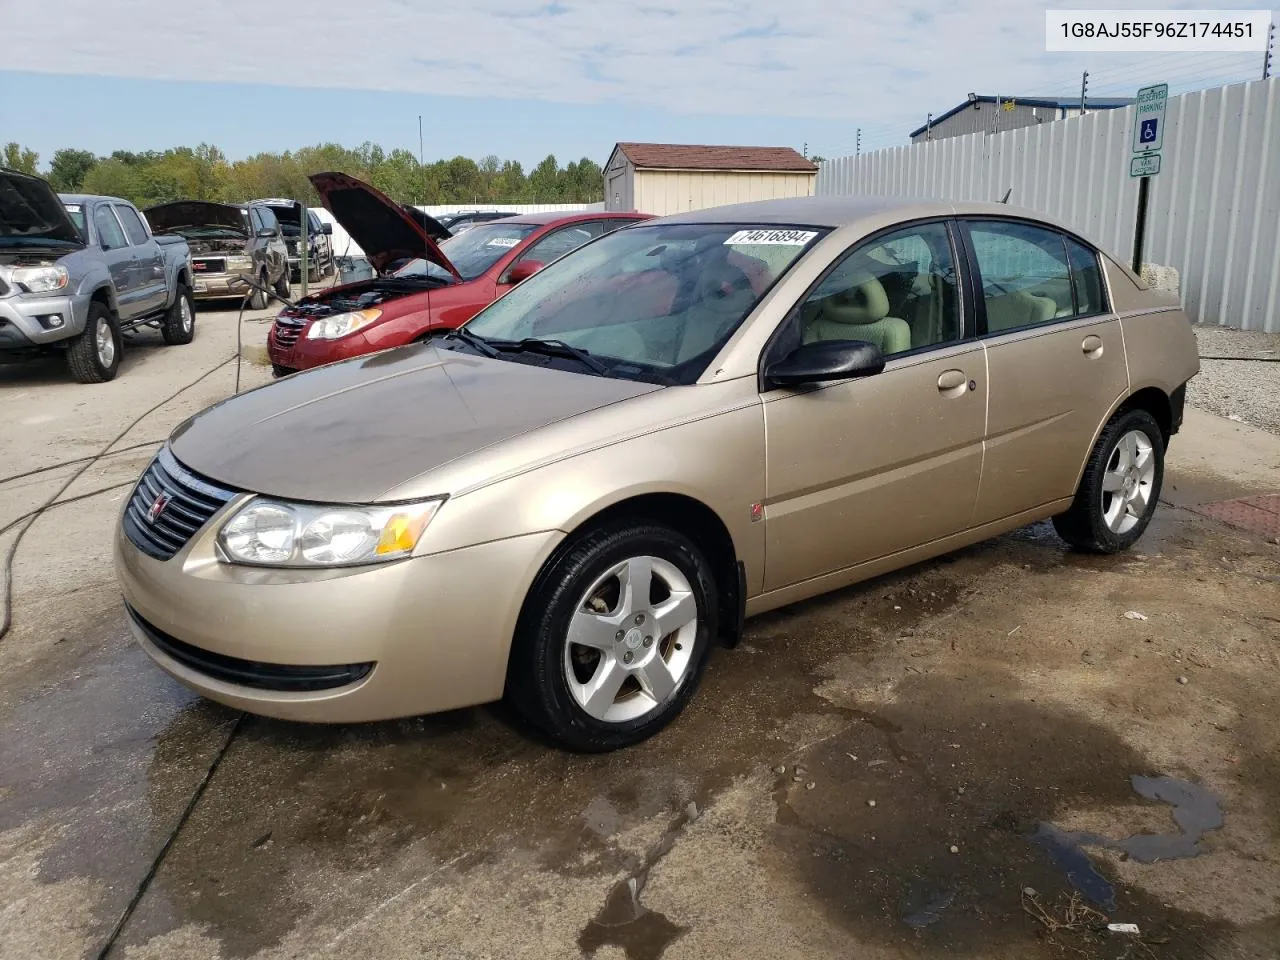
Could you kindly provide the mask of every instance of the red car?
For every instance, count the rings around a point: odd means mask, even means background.
[[[317,292],[279,313],[268,336],[268,352],[276,377],[419,340],[439,331],[455,328],[546,264],[598,236],[650,217],[640,213],[550,213],[519,215],[476,225],[455,237],[426,214],[401,206],[368,184],[342,173],[322,173],[310,177],[325,207],[364,252],[376,276]]]

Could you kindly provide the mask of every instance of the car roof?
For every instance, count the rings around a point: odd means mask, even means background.
[[[58,193],[59,199],[65,203],[85,204],[91,201],[100,200],[123,203],[128,203],[122,198],[106,195],[70,194]]]
[[[738,222],[838,228],[857,225],[868,220],[883,221],[887,216],[904,221],[931,217],[986,215],[1011,216],[1031,219],[1070,230],[1053,219],[1037,211],[993,201],[947,201],[939,199],[895,196],[850,195],[846,196],[813,196],[773,199],[733,204],[674,214],[661,218],[666,223],[734,223]]]
[[[651,216],[643,213],[616,211],[609,212],[595,211],[548,211],[536,213],[519,214],[500,220],[504,224],[531,224],[544,225],[601,219],[631,218],[644,219]]]

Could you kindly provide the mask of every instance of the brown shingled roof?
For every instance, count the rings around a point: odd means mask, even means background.
[[[790,147],[769,147],[618,143],[617,146],[637,168],[646,169],[739,170],[787,172],[816,172],[817,166]]]

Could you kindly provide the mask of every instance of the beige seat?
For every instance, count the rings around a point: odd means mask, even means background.
[[[805,305],[803,314],[805,325],[802,338],[804,343],[832,340],[860,340],[875,344],[885,356],[912,349],[911,326],[903,319],[888,316],[889,300],[881,282],[867,272],[853,276],[848,287],[832,295]]]
[[[1046,322],[1054,318],[1058,310],[1056,302],[1048,298],[1036,296],[1022,291],[1017,291],[988,299],[986,303],[988,332],[996,332]]]

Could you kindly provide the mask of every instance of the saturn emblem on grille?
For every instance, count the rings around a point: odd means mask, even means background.
[[[151,504],[147,512],[147,519],[148,523],[154,524],[161,515],[169,503],[171,498],[167,493],[160,493],[155,498]]]

